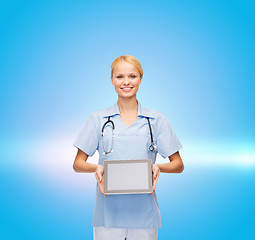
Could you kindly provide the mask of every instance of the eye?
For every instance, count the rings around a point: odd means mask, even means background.
[[[136,76],[134,75],[132,75],[131,78],[136,78]]]
[[[117,76],[117,78],[122,78],[122,76]]]

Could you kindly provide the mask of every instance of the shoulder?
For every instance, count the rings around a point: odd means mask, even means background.
[[[111,107],[109,107],[97,110],[90,113],[88,117],[89,119],[100,122],[101,119],[102,121],[105,117],[114,115],[116,112],[115,107],[113,106]]]
[[[153,126],[158,133],[158,134],[162,131],[164,132],[165,130],[170,129],[172,128],[170,123],[168,119],[165,114],[160,111],[153,109],[145,107],[142,107],[141,110],[143,112],[144,116],[149,117],[152,128]]]
[[[94,117],[98,118],[102,118],[111,113],[113,108],[114,107],[109,107],[101,109],[91,112],[90,115],[90,116],[96,118]]]
[[[149,108],[142,106],[142,112],[149,117],[153,119],[153,118],[158,121],[159,120],[166,119],[166,115],[163,113],[157,110]]]

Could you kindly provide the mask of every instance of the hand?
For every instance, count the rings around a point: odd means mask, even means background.
[[[154,194],[158,178],[159,178],[160,170],[157,164],[153,164],[152,166],[153,178],[153,189],[152,194]]]
[[[104,167],[101,165],[99,163],[95,172],[95,176],[99,186],[100,190],[100,191],[104,196],[105,198],[106,196],[103,192],[103,179]]]

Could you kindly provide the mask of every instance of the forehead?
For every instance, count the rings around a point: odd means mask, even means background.
[[[129,62],[121,61],[117,63],[114,67],[113,72],[116,74],[118,74],[123,73],[121,74],[128,73],[139,73],[136,67],[130,63]]]

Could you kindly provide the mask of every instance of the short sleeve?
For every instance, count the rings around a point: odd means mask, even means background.
[[[78,148],[90,156],[93,156],[95,152],[98,148],[99,131],[98,124],[98,118],[97,114],[93,113],[91,113],[86,120],[84,125],[81,131],[75,140],[73,144],[76,148]]]
[[[164,158],[166,158],[178,151],[183,147],[181,143],[175,133],[168,120],[165,115],[162,114],[162,118],[161,116],[158,123],[157,141],[158,153]]]

